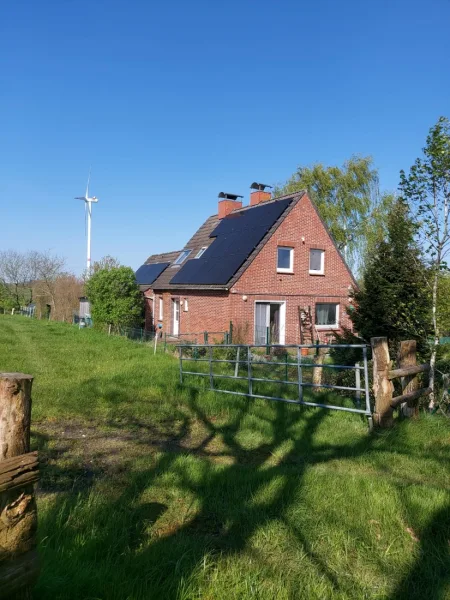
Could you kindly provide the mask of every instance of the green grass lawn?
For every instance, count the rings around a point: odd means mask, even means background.
[[[148,346],[67,325],[0,316],[0,371],[21,371],[34,374],[32,445],[40,451],[42,466],[39,488],[39,544],[42,567],[34,598],[88,600],[206,599],[217,600],[274,599],[450,599],[450,424],[444,416],[422,416],[419,420],[401,422],[391,431],[368,435],[366,421],[357,415],[287,405],[179,387],[178,361],[170,355],[154,354]]]

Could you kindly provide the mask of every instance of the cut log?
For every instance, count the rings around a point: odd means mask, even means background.
[[[38,466],[38,455],[36,451],[31,453],[9,459],[0,462],[0,493],[9,490],[28,484],[37,482],[39,477]]]
[[[430,364],[423,364],[421,365],[416,365],[414,366],[395,369],[388,372],[388,378],[391,380],[400,377],[406,377],[420,373],[430,371]]]
[[[428,395],[432,392],[432,388],[421,388],[421,389],[398,396],[393,398],[391,402],[391,407],[396,408],[400,404],[404,402],[413,401],[417,400],[419,398],[423,395]]]

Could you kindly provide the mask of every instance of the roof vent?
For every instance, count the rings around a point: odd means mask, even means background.
[[[273,189],[271,188],[273,187],[267,184],[254,182],[253,182],[250,187],[250,189],[254,190],[263,191],[267,188]]]
[[[219,199],[226,199],[235,201],[239,198],[243,198],[243,196],[224,192],[220,192],[218,196]]]

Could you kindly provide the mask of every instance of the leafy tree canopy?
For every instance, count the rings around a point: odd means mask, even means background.
[[[86,292],[91,304],[91,312],[95,325],[110,324],[117,326],[141,326],[143,316],[143,298],[135,279],[135,274],[131,268],[123,266],[112,266],[108,264],[103,268],[99,268],[94,272],[86,283]]]

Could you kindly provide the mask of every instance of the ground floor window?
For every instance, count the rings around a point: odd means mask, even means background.
[[[319,327],[337,327],[339,318],[339,304],[335,303],[316,303],[316,309],[315,324]]]

